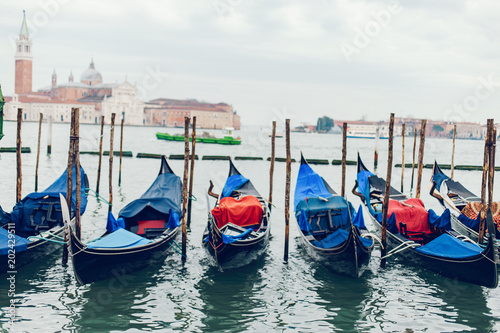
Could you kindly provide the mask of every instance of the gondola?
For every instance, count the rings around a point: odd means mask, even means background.
[[[116,219],[109,213],[105,234],[96,240],[84,243],[76,236],[74,227],[69,222],[68,210],[63,197],[61,199],[65,223],[68,227],[67,231],[69,235],[68,245],[75,275],[78,282],[82,284],[86,284],[111,278],[119,278],[124,275],[132,273],[149,265],[158,262],[166,256],[169,249],[173,245],[180,229],[179,217],[181,213],[181,202],[182,186],[180,178],[171,170],[164,156],[162,156],[160,173],[149,188],[140,198],[133,201],[123,208]]]
[[[479,239],[478,231],[479,229],[479,216],[474,219],[467,212],[466,206],[476,203],[480,203],[481,199],[466,188],[459,182],[451,179],[443,173],[436,160],[433,167],[433,173],[431,181],[430,194],[437,199],[444,209],[449,209],[452,214],[451,222],[454,229],[464,235],[476,241]],[[497,225],[495,229],[497,239],[500,235],[500,232]],[[486,236],[482,242],[487,242]]]
[[[270,226],[269,222],[271,207],[255,188],[250,180],[242,176],[230,159],[229,174],[221,194],[217,195],[211,192],[212,186],[207,193],[218,198],[214,208],[211,210],[207,194],[208,214],[208,220],[203,235],[202,245],[206,252],[212,264],[223,270],[241,267],[249,264],[261,256],[265,251],[268,245],[270,236]]]
[[[374,245],[374,241],[365,226],[362,207],[356,212],[351,203],[334,191],[325,180],[312,170],[305,158],[301,155],[301,163],[298,175],[294,198],[295,214],[299,229],[301,242],[310,257],[324,265],[333,272],[355,278],[360,277],[368,265]]]
[[[0,273],[16,270],[31,263],[47,257],[61,247],[64,234],[64,227],[59,198],[59,193],[67,194],[67,171],[65,170],[61,176],[44,191],[30,193],[15,205],[11,213],[7,213],[0,206],[0,253]],[[82,167],[81,170],[81,190],[82,198],[80,214],[85,212],[87,202],[86,197],[88,185],[88,179]],[[76,193],[76,168],[74,168],[72,186],[72,204],[74,213]]]
[[[446,209],[440,217],[432,210],[426,210],[421,200],[416,198],[410,199],[400,192],[391,187],[388,215],[387,236],[387,244],[392,250],[388,252],[388,256],[398,253],[413,263],[449,278],[487,287],[494,288],[498,285],[498,277],[497,268],[498,256],[495,248],[496,238],[494,234],[489,234],[486,246],[482,248],[452,228],[450,220],[450,212]],[[357,180],[352,192],[360,197],[370,213],[373,223],[377,228],[381,230],[383,197],[385,193],[385,180],[373,174],[366,168],[358,155],[357,170]],[[492,227],[493,222],[490,211],[487,218],[488,228]]]

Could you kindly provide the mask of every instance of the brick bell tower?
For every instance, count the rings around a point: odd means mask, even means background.
[[[23,19],[20,32],[19,37],[16,41],[15,68],[15,94],[28,94],[32,92],[32,41],[30,40],[24,9],[23,11]]]

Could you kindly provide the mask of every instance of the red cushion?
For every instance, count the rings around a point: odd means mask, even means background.
[[[156,229],[160,228],[165,229],[166,225],[165,226],[166,221],[164,220],[146,220],[144,221],[138,221],[139,228],[137,232],[138,235],[145,234],[145,228],[149,228]]]
[[[388,218],[394,213],[396,214],[396,219],[398,228],[401,232],[400,224],[401,222],[406,224],[408,233],[432,233],[430,229],[430,225],[428,219],[428,213],[424,206],[423,202],[420,199],[414,198],[405,201],[405,203],[414,207],[409,207],[404,205],[400,202],[395,200],[390,200],[388,208]]]
[[[218,227],[221,228],[229,222],[237,225],[243,227],[259,224],[261,223],[263,210],[261,204],[257,198],[253,196],[246,196],[238,200],[231,197],[222,198],[218,206],[212,210],[212,214],[216,219]]]

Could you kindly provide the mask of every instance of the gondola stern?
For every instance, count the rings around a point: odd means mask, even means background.
[[[170,173],[174,174],[173,170],[170,167],[166,159],[165,155],[162,155],[161,160],[161,166],[160,168],[159,175],[166,173]]]
[[[357,173],[360,173],[362,171],[369,171],[364,164],[361,159],[359,152],[358,151],[357,158]]]
[[[233,175],[241,175],[241,174],[234,165],[231,159],[229,159],[229,165],[230,165],[229,169],[229,173],[228,177],[232,176]]]

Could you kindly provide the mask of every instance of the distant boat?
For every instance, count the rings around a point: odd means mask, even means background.
[[[347,132],[347,138],[353,138],[376,139],[376,132],[378,127],[380,135],[379,138],[382,139],[388,139],[388,131],[387,127],[383,126],[380,127],[373,125],[358,124],[354,125],[348,125]]]
[[[196,142],[205,143],[219,144],[228,145],[241,145],[241,138],[239,137],[234,138],[233,134],[234,128],[224,128],[222,131],[223,137],[219,138],[212,135],[207,132],[203,132],[201,135],[196,137]],[[184,141],[184,135],[172,135],[165,133],[157,132],[156,135],[157,139],[172,141]],[[192,140],[192,136],[189,139],[190,143]]]

